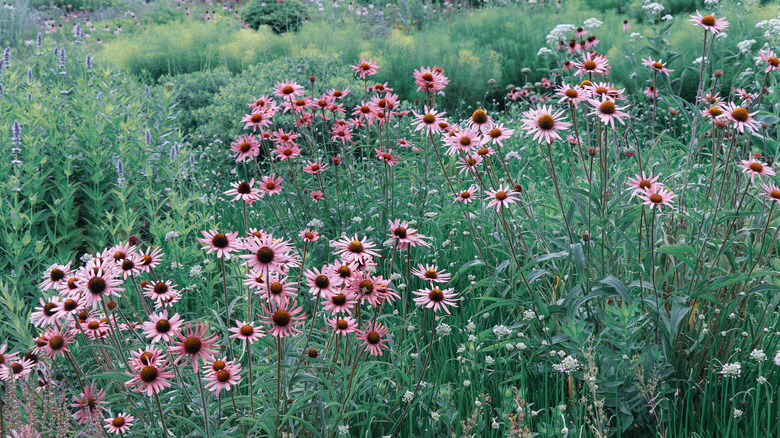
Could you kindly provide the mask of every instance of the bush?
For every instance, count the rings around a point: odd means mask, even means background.
[[[258,29],[262,26],[269,26],[275,33],[280,34],[297,31],[298,27],[308,18],[307,13],[307,9],[302,3],[297,0],[288,0],[279,2],[272,0],[267,2],[258,0],[255,0],[246,5],[242,12],[242,16],[247,24],[254,29]]]

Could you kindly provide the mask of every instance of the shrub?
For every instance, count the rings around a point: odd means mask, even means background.
[[[276,1],[272,0],[267,2],[258,0],[255,0],[246,5],[242,12],[242,16],[247,24],[254,29],[258,29],[262,26],[269,26],[275,33],[280,34],[297,31],[298,27],[308,18],[307,13],[307,9],[300,1],[296,0]]]

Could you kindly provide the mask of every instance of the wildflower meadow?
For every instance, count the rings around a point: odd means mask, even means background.
[[[778,437],[780,430],[780,183],[775,162],[780,154],[780,4],[773,0],[490,0],[197,0],[7,0],[0,11],[0,379],[0,438],[356,437]]]

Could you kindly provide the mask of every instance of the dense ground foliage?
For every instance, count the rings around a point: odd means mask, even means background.
[[[780,436],[779,256],[780,196],[774,162],[778,155],[780,18],[776,4],[669,2],[475,5],[400,1],[381,6],[369,2],[303,3],[295,8],[295,27],[280,4],[106,3],[31,5],[23,17],[44,30],[29,36],[25,27],[1,34],[16,41],[4,51],[0,73],[4,158],[0,160],[0,308],[1,437],[123,436],[132,437],[399,436],[516,437],[539,436]],[[277,20],[247,29],[245,7]],[[58,20],[41,14],[54,8],[63,11]]]

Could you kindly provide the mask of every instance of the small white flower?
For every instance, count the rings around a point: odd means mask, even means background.
[[[498,325],[493,327],[492,331],[499,339],[512,333],[512,331],[504,325],[502,324],[503,325]]]
[[[519,350],[525,350],[527,347],[525,343],[520,342],[514,346]]]
[[[203,271],[203,268],[199,265],[194,265],[196,266],[192,266],[188,274],[192,277],[197,277],[201,275]]]
[[[756,379],[758,383],[762,385],[766,383],[767,383],[767,379],[764,376],[760,376]]]
[[[560,364],[554,364],[553,367],[556,371],[563,373],[570,374],[575,371],[579,369],[579,361],[575,358],[569,355],[564,358]]]
[[[523,314],[523,319],[527,320],[531,320],[536,318],[536,315],[533,311],[533,310],[528,309],[530,310],[526,310]]]
[[[349,434],[349,426],[347,425],[340,425],[339,424],[338,429],[339,434]]]
[[[733,411],[733,417],[738,419],[739,418],[743,415],[743,411],[735,408]]]
[[[485,360],[486,364],[490,365],[494,363],[495,360],[494,359],[492,356],[489,355],[485,357]]]
[[[434,422],[438,422],[440,419],[441,415],[437,412],[435,412],[435,411],[431,413],[431,420]]]
[[[178,232],[172,230],[166,233],[164,238],[166,242],[167,241],[178,238],[179,237],[179,233],[176,233]]]
[[[466,326],[466,330],[470,332],[474,332],[476,328],[475,324],[473,321],[469,321],[467,325]]]
[[[738,361],[733,363],[727,363],[723,365],[720,374],[725,377],[736,378],[741,375],[741,365]]]
[[[754,349],[750,354],[750,358],[758,362],[764,362],[767,358],[767,356],[765,352],[761,349]]]
[[[411,402],[414,398],[414,393],[411,391],[407,390],[402,397],[402,401],[406,403],[407,403]]]
[[[418,359],[419,355],[418,353],[411,353],[410,355],[411,359],[415,360]]]

